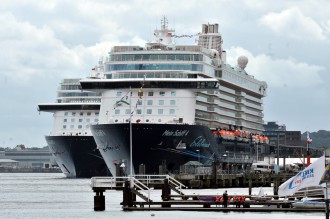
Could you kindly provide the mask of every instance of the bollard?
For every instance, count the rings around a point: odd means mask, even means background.
[[[105,209],[105,196],[103,195],[103,191],[96,191],[96,195],[94,197],[94,211],[104,211]]]

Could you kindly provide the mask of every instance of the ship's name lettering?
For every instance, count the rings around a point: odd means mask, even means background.
[[[206,139],[201,136],[197,137],[190,145],[192,147],[209,147],[210,145],[211,144],[207,143]]]
[[[183,136],[187,136],[189,132],[189,130],[165,130],[163,134],[161,135],[164,136],[177,136],[175,137],[179,136],[179,137]]]

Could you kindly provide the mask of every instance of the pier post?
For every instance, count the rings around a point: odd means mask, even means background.
[[[105,209],[105,196],[103,194],[104,191],[100,190],[102,191],[95,191],[96,195],[94,197],[94,211],[104,211]]]
[[[133,197],[130,186],[130,182],[128,179],[127,182],[126,180],[124,184],[123,195],[123,207],[132,207],[133,205]]]
[[[252,178],[250,173],[248,180],[249,190],[249,195],[253,194],[252,193]]]
[[[165,179],[164,182],[162,189],[162,200],[165,201],[169,201],[170,199],[171,190],[169,184],[168,179]],[[170,204],[162,204],[162,207],[170,207]]]
[[[217,186],[217,178],[216,180],[217,175],[216,162],[214,161],[212,161],[212,171],[211,186],[212,188],[216,188]]]
[[[279,182],[279,176],[276,174],[274,181],[274,185],[273,190],[274,196],[276,196],[278,195],[278,188],[280,183]],[[279,197],[275,198],[277,197],[274,197],[274,199],[279,199],[277,198]]]
[[[145,168],[146,168],[144,164],[140,164],[139,167],[139,175],[145,175]]]

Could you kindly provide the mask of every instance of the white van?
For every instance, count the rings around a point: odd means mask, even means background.
[[[274,171],[272,167],[271,169],[271,165],[267,163],[253,163],[251,166],[251,171],[255,173],[272,173]]]

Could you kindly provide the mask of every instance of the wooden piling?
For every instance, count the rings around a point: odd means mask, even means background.
[[[94,211],[104,211],[105,209],[105,196],[103,194],[104,191],[100,190],[102,191],[95,191],[96,195],[94,197]]]

